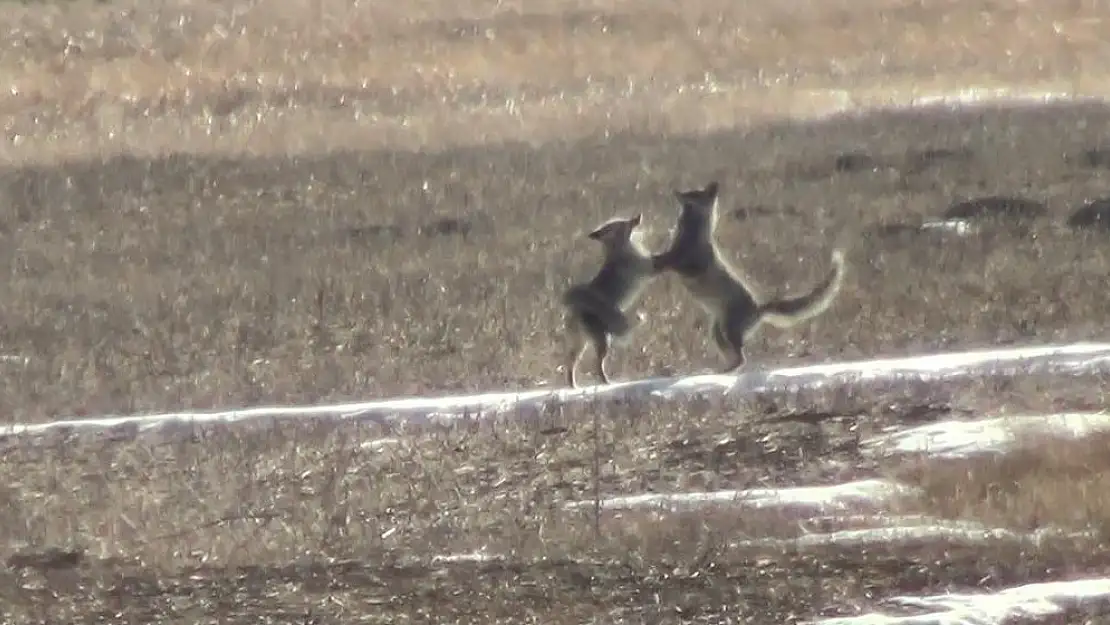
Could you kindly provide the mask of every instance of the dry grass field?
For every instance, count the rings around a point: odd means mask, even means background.
[[[0,188],[0,407],[6,421],[24,423],[76,416],[332,401],[562,384],[557,291],[594,269],[598,252],[583,234],[611,215],[643,212],[651,246],[663,245],[675,214],[671,189],[722,182],[722,244],[768,294],[802,291],[826,272],[833,245],[847,245],[851,272],[838,302],[820,319],[789,332],[765,331],[748,350],[759,366],[1021,343],[1105,339],[1110,232],[1068,221],[1086,203],[1110,200],[1110,107],[1094,102],[818,116],[975,86],[1096,96],[1110,86],[1110,5],[1102,0],[789,0],[766,4],[728,0],[346,1],[65,0],[2,5]],[[959,414],[1102,408],[1102,378],[1027,376],[843,395],[787,394],[747,402],[635,403],[559,410],[542,423],[473,424],[413,434],[382,448],[363,448],[374,428],[313,424],[246,430],[211,428],[186,441],[6,440],[0,463],[0,552],[11,558],[0,574],[1,611],[8,622],[330,623],[334,622],[777,623],[868,609],[884,596],[1065,578],[1110,571],[1106,440],[1030,441],[1021,454],[988,461],[873,462],[860,455],[859,439],[886,426]],[[608,513],[602,517],[562,509],[562,502],[603,494],[829,483],[872,475],[924,486],[925,497],[899,503],[906,510],[1024,530],[1047,526],[1099,529],[1096,538],[1021,545],[926,544],[914,549],[778,551],[738,544],[747,535],[797,535],[797,524],[764,515]],[[612,361],[618,378],[697,372],[720,364],[676,281],[663,279],[644,298],[647,326]],[[983,208],[968,236],[904,228],[968,208]],[[435,556],[481,549],[504,556],[489,562],[444,562]],[[600,410],[601,433],[585,427]]]

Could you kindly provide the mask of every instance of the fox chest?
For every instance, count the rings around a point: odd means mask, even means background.
[[[621,267],[608,267],[597,275],[593,283],[595,288],[602,292],[609,294],[612,299],[622,304],[626,304],[637,298],[643,290],[646,282],[646,274],[641,267],[628,265]]]

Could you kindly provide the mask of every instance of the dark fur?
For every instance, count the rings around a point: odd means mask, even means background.
[[[622,337],[629,333],[633,326],[627,315],[617,307],[612,300],[601,295],[599,291],[603,292],[591,283],[571,286],[564,294],[562,302],[565,307],[579,312],[583,321],[596,328],[596,331],[618,337]]]
[[[597,274],[588,282],[571,286],[562,296],[562,303],[567,310],[566,329],[571,341],[569,361],[567,367],[568,385],[576,388],[575,369],[588,343],[593,345],[596,356],[596,372],[604,383],[610,383],[606,368],[606,359],[612,343],[626,337],[638,324],[632,321],[626,311],[633,305],[648,282],[659,273],[648,254],[630,237],[642,218],[638,215],[630,219],[612,221],[591,232],[589,237],[602,243],[605,250],[605,259]]]

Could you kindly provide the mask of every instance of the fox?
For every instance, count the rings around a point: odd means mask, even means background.
[[[637,312],[631,319],[629,312],[650,282],[661,273],[652,260],[652,255],[640,242],[637,228],[641,225],[642,212],[628,218],[613,218],[599,226],[587,235],[590,239],[600,242],[603,248],[603,263],[594,277],[587,282],[572,285],[562,295],[561,302],[565,310],[565,328],[569,350],[567,362],[567,382],[571,388],[577,388],[576,369],[588,346],[592,344],[596,357],[596,372],[604,384],[610,384],[606,363],[611,346],[622,342],[647,319],[642,312]]]
[[[719,218],[718,201],[719,183],[711,180],[704,188],[672,191],[681,208],[670,246],[667,250],[652,257],[654,271],[676,273],[688,293],[710,318],[710,335],[713,343],[728,363],[718,373],[727,374],[735,373],[746,364],[744,344],[764,322],[781,329],[789,328],[818,316],[832,305],[841,288],[846,270],[845,253],[840,247],[832,250],[832,270],[808,294],[762,302],[751,284],[728,262],[719,249],[715,236]]]

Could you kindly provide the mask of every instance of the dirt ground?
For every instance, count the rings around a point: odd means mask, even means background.
[[[111,1],[6,4],[0,71],[10,86],[0,97],[5,139],[0,146],[0,403],[5,421],[23,423],[93,415],[347,400],[561,384],[558,291],[595,268],[598,254],[583,234],[610,216],[642,211],[652,247],[665,244],[676,210],[670,191],[718,180],[723,185],[721,243],[768,295],[803,291],[825,273],[833,246],[847,247],[850,273],[837,303],[817,321],[789,332],[765,331],[748,348],[754,367],[1032,342],[1102,340],[1110,252],[1099,210],[1110,210],[1110,107],[1095,101],[857,113],[861,106],[900,105],[965,88],[1088,96],[1104,91],[1110,15],[1104,2],[890,0],[754,3],[596,0],[525,2],[170,1],[153,6]],[[867,609],[886,596],[1086,575],[1109,568],[1100,539],[1025,546],[928,544],[912,550],[772,552],[737,542],[781,530],[782,520],[721,514],[616,513],[602,519],[562,510],[565,502],[603,494],[808,484],[891,475],[926,486],[927,497],[905,508],[1018,528],[1103,526],[1108,516],[1098,453],[1066,443],[1036,446],[1022,460],[1036,471],[896,462],[865,457],[857,446],[865,433],[954,415],[1104,406],[1100,378],[1030,375],[830,396],[774,396],[738,404],[654,403],[565,411],[538,425],[469,426],[416,435],[384,450],[359,446],[379,432],[322,425],[200,432],[193,440],[150,443],[50,439],[7,446],[2,530],[10,565],[0,576],[9,621],[325,622],[785,622]],[[646,327],[612,361],[618,378],[697,372],[721,364],[706,342],[703,321],[674,280],[662,279],[645,296]],[[497,562],[442,562],[435,556],[482,548],[505,557]],[[970,216],[970,234],[917,227],[950,215]],[[80,559],[26,560],[49,548],[83,550]],[[603,410],[599,449],[587,423]],[[1074,493],[1079,513],[1059,504],[1060,493]]]

